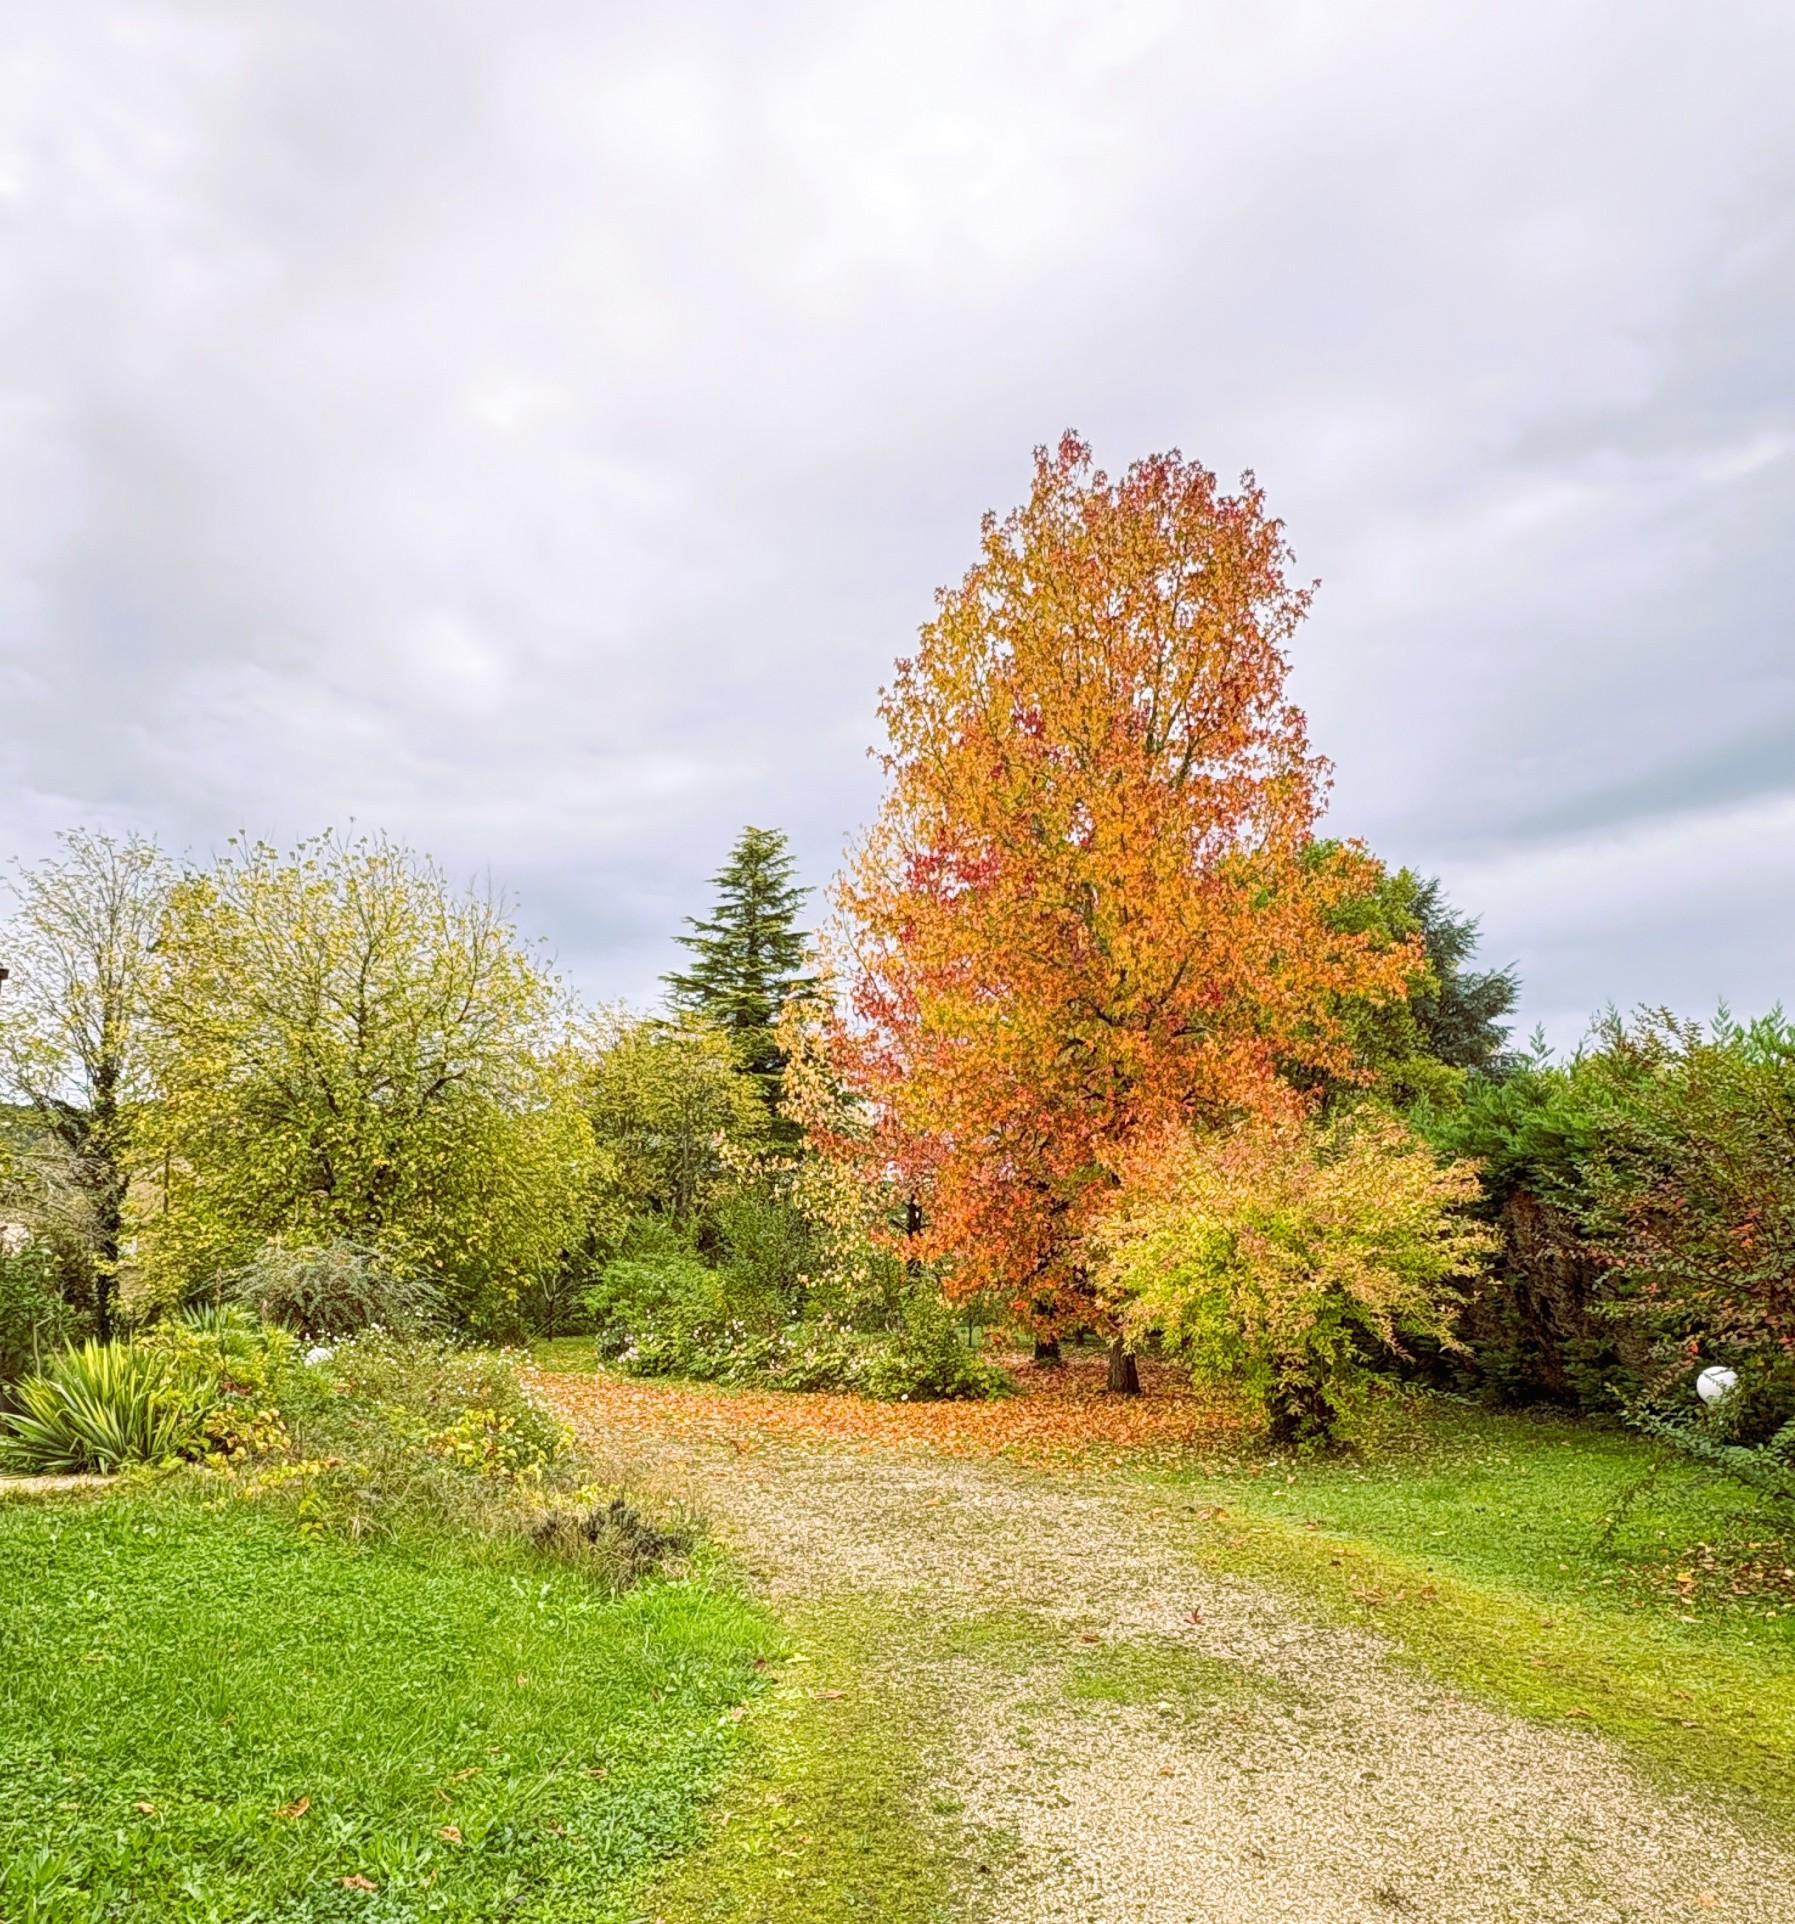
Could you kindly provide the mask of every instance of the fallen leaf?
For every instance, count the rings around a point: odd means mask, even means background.
[[[470,1766],[451,1774],[449,1782],[458,1782],[463,1781],[479,1773],[482,1767],[478,1766]]]
[[[275,1813],[277,1817],[285,1819],[296,1819],[304,1815],[309,1808],[309,1796],[302,1796],[296,1801],[279,1808]]]
[[[1592,1713],[1582,1708],[1573,1708],[1565,1710],[1564,1715],[1569,1718],[1589,1718]]]
[[[137,1801],[133,1807],[138,1813],[146,1815],[155,1815],[157,1807],[153,1803],[146,1801]]]
[[[360,1873],[356,1873],[340,1878],[339,1882],[343,1887],[366,1892],[373,1892],[379,1887]]]
[[[1170,1777],[1175,1774],[1174,1767],[1169,1766],[1161,1766],[1159,1774],[1163,1776]]]
[[[582,1767],[582,1773],[590,1778],[600,1780],[607,1778],[610,1773],[607,1767]]]
[[[517,1673],[515,1680],[516,1688],[523,1689],[527,1687],[528,1683],[528,1679],[526,1675],[522,1673]]]
[[[839,1689],[820,1689],[813,1693],[818,1698],[833,1700],[844,1698],[847,1692]]]
[[[1099,1633],[1088,1631],[1079,1633],[1080,1641],[1092,1644],[1100,1643],[1102,1639]]]
[[[456,1825],[446,1824],[440,1827],[439,1835],[446,1840],[458,1844],[463,1842],[463,1834]]]
[[[1701,1908],[1708,1909],[1716,1909],[1719,1905],[1720,1899],[1717,1893],[1709,1891],[1698,1894],[1696,1901]]]
[[[1188,1621],[1193,1624],[1200,1624],[1203,1620],[1199,1609],[1193,1608],[1188,1615]]]
[[[850,1394],[821,1393],[800,1398],[777,1392],[744,1392],[589,1374],[542,1373],[538,1383],[569,1418],[606,1435],[713,1441],[746,1455],[764,1440],[811,1438],[866,1447],[921,1443],[950,1456],[1102,1468],[1121,1460],[1175,1463],[1187,1461],[1192,1448],[1209,1448],[1239,1436],[1242,1418],[1226,1400],[1205,1395],[1175,1365],[1141,1358],[1144,1396],[1122,1400],[1106,1393],[1106,1358],[1068,1359],[1060,1370],[1041,1372],[1020,1366],[1016,1394],[984,1404],[956,1402],[884,1404]]]

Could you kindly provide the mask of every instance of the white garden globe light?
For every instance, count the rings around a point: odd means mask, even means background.
[[[1705,1403],[1713,1404],[1732,1391],[1737,1382],[1736,1372],[1725,1367],[1711,1366],[1702,1370],[1697,1377],[1695,1385],[1697,1393]]]

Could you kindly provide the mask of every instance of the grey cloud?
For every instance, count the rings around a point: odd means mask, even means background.
[[[873,692],[973,548],[979,512],[1020,495],[1030,446],[1076,424],[1110,465],[1175,442],[1229,476],[1254,466],[1323,594],[1297,652],[1296,686],[1338,771],[1334,826],[1444,872],[1558,1034],[1602,1000],[1774,999],[1792,960],[1773,850],[1789,767],[1795,154],[1784,98],[1795,20],[1769,4],[1190,4],[435,5],[142,0],[75,10],[27,1],[0,96],[0,805],[0,829],[28,853],[63,819],[134,819],[199,848],[239,826],[284,838],[353,816],[428,844],[455,870],[493,870],[594,993],[650,992],[677,923],[740,822],[786,822],[819,883],[875,800]]]

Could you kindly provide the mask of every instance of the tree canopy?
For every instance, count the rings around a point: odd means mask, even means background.
[[[582,1234],[597,1163],[552,982],[490,898],[453,890],[434,866],[388,841],[323,837],[284,859],[265,845],[239,845],[211,870],[185,876],[172,891],[161,938],[154,1050],[158,1097],[146,1124],[166,1176],[139,1221],[139,1259],[154,1290],[177,1295],[252,1259],[265,1244],[358,1243],[398,1268],[436,1276],[459,1314],[478,1327],[504,1328],[521,1287]]]
[[[148,1044],[154,944],[173,872],[153,840],[74,831],[61,836],[61,853],[19,871],[14,887],[18,908],[6,928],[2,954],[9,976],[0,990],[0,1089],[30,1110],[39,1129],[33,1199],[50,1203],[50,1240],[74,1243],[84,1261],[99,1333],[111,1334],[125,1207],[137,1153],[137,1125],[151,1092]]]

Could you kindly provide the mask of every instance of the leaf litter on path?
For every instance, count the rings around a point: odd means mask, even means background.
[[[1747,1924],[1784,1924],[1795,1915],[1795,1856],[1705,1799],[1663,1788],[1575,1719],[1547,1726],[1449,1695],[1397,1655],[1374,1625],[1317,1624],[1290,1598],[1197,1561],[1187,1516],[1093,1470],[1132,1454],[1229,1445],[1227,1418],[1192,1398],[1109,1407],[1093,1444],[1075,1435],[1083,1392],[1075,1375],[998,1406],[879,1406],[844,1397],[727,1394],[684,1386],[558,1374],[542,1385],[593,1440],[679,1462],[697,1498],[776,1604],[860,1599],[885,1622],[907,1626],[859,1685],[931,1692],[953,1709],[954,1753],[938,1758],[934,1791],[962,1808],[973,1835],[1012,1839],[1002,1872],[968,1914],[1027,1924],[1299,1924],[1388,1917],[1395,1892],[1405,1913],[1449,1924],[1610,1924],[1718,1907]]]

